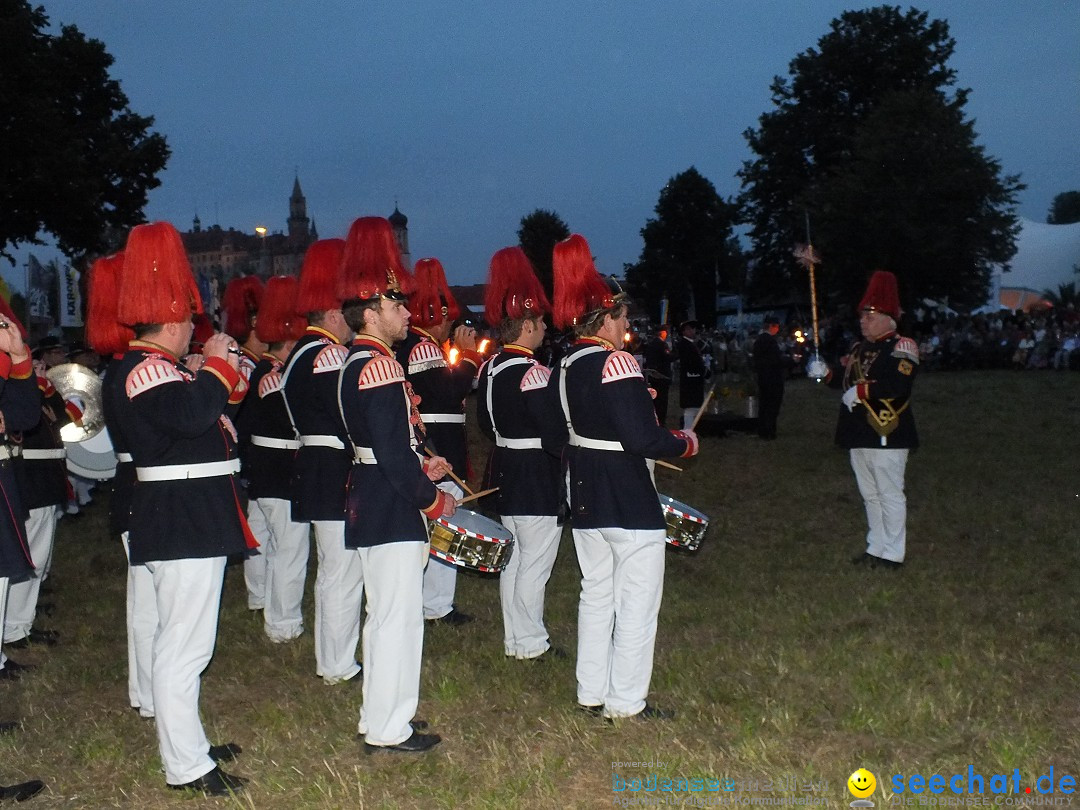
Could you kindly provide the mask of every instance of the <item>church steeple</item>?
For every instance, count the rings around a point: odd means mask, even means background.
[[[309,221],[306,210],[306,199],[303,195],[297,174],[294,178],[294,185],[289,201],[289,217],[287,221],[289,245],[302,247],[307,245],[309,237]]]

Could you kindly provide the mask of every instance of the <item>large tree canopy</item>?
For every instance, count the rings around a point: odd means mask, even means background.
[[[108,75],[113,59],[99,40],[86,38],[75,26],[64,26],[58,35],[49,31],[49,21],[42,7],[33,7],[25,0],[0,0],[0,28],[4,44],[0,51],[0,255],[11,259],[10,248],[16,243],[40,243],[39,233],[52,234],[63,252],[74,260],[115,249],[125,230],[142,221],[148,191],[160,184],[158,177],[170,154],[164,137],[149,131],[154,119],[133,113],[119,84]]]
[[[777,76],[772,86],[774,109],[760,116],[758,129],[744,133],[756,157],[739,172],[743,183],[742,206],[750,225],[756,266],[750,289],[759,298],[803,288],[806,273],[791,258],[793,244],[806,241],[806,224],[809,219],[814,244],[823,259],[819,274],[820,292],[833,301],[857,301],[869,272],[879,266],[897,272],[906,301],[923,297],[946,298],[958,305],[983,303],[992,266],[1012,258],[1019,226],[1014,213],[1016,193],[1023,188],[1017,176],[1002,176],[1000,164],[986,155],[963,112],[969,91],[955,87],[955,72],[947,66],[955,45],[944,20],[929,20],[926,12],[885,6],[843,13],[817,45],[791,61],[788,80]]]
[[[1047,219],[1047,224],[1069,224],[1080,222],[1080,191],[1066,191],[1055,196]]]
[[[692,167],[670,179],[661,191],[655,208],[656,218],[648,220],[641,232],[644,244],[638,263],[626,267],[626,278],[629,291],[647,310],[653,319],[659,315],[659,301],[668,296],[671,314],[678,319],[692,310],[700,319],[710,322],[715,319],[717,290],[741,291],[743,272],[742,256],[732,233],[737,217],[737,208],[721,198],[710,181]]]
[[[569,237],[570,231],[567,225],[555,212],[542,209],[537,209],[521,219],[519,229],[517,233],[522,250],[530,260],[549,298],[553,301],[553,282],[552,255],[555,244]]]

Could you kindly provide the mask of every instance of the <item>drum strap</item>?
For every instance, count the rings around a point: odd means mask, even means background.
[[[486,402],[488,414],[490,419],[497,446],[513,449],[528,449],[541,448],[540,439],[508,439],[502,436],[497,427],[493,407],[493,388],[495,376],[507,368],[520,365],[530,365],[532,361],[525,357],[514,357],[500,364],[496,368],[493,361],[487,364],[487,381]]]
[[[573,428],[567,394],[566,381],[568,369],[576,360],[586,355],[607,350],[602,346],[589,346],[573,354],[563,358],[561,362],[561,372],[559,376],[559,390],[560,400],[569,435],[569,445],[592,449],[619,452],[625,450],[619,441],[614,441],[595,439],[578,435]]]
[[[306,353],[311,349],[321,345],[321,341],[313,341],[295,353],[286,367],[282,375],[281,382],[281,392],[287,415],[295,435],[299,438],[299,432],[286,393],[286,385],[293,369],[296,365],[302,355]]]

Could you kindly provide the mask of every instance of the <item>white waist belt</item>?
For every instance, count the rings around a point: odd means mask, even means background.
[[[510,438],[496,435],[496,446],[517,450],[532,449],[542,449],[542,443],[540,438]]]
[[[297,450],[301,445],[301,441],[293,439],[285,439],[255,435],[250,436],[251,445],[267,448],[289,450]]]
[[[133,462],[133,458],[131,454],[122,452],[118,452],[115,454],[118,462],[123,463],[129,463]]]
[[[354,459],[356,463],[371,465],[377,464],[377,462],[372,448],[368,447],[354,446]]]
[[[421,418],[425,424],[434,423],[456,423],[465,424],[465,414],[459,414],[421,413]]]
[[[15,445],[0,445],[0,460],[6,460],[21,456],[21,446]]]
[[[137,479],[141,482],[179,480],[225,476],[240,472],[240,459],[231,459],[224,461],[190,464],[164,465],[148,467],[136,467]]]
[[[57,448],[55,449],[23,449],[22,454],[23,458],[29,460],[62,459],[66,458],[66,450],[63,448]]]
[[[624,449],[620,442],[604,440],[594,439],[574,434],[571,434],[569,443],[573,446],[583,447],[589,449],[622,452]]]
[[[315,446],[326,447],[343,450],[345,449],[345,445],[341,439],[335,436],[329,435],[301,435],[299,441],[301,446]]]

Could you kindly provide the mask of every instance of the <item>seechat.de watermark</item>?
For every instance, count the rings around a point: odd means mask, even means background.
[[[894,774],[890,780],[891,795],[889,801],[892,805],[913,806],[1067,806],[1072,804],[1077,784],[1076,777],[1056,770],[1053,766],[1029,783],[1025,783],[1018,768],[1007,774],[1003,773],[983,774],[970,765],[964,771],[950,775]]]

